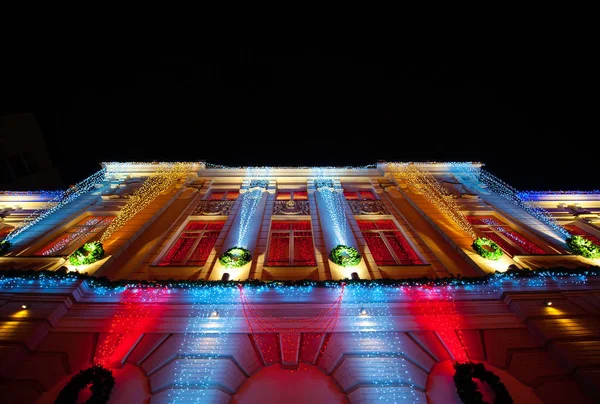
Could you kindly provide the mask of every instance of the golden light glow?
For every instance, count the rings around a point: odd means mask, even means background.
[[[457,225],[474,239],[477,237],[474,229],[461,212],[449,193],[434,177],[431,173],[424,168],[412,163],[390,163],[389,166],[396,177],[401,181],[413,186],[417,191],[422,193],[428,201],[435,205],[438,209],[451,218]]]
[[[187,176],[191,169],[193,163],[176,163],[168,165],[166,164],[161,164],[154,175],[150,176],[133,194],[101,236],[100,241],[104,242],[111,237],[111,235],[123,226],[139,212],[152,202],[157,196],[168,189],[177,181]]]

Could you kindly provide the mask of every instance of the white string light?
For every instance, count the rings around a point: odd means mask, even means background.
[[[23,232],[60,209],[77,199],[77,198],[91,190],[96,184],[102,183],[105,179],[107,169],[103,168],[102,169],[70,188],[61,195],[57,195],[53,200],[49,202],[42,208],[31,214],[12,231],[6,238],[7,241],[10,241]]]
[[[332,222],[334,232],[337,238],[337,245],[348,245],[347,235],[347,219],[345,213],[346,203],[342,193],[336,190],[333,185],[333,181],[328,175],[325,169],[321,168],[313,168],[313,172],[315,176],[315,186],[320,193],[324,202],[328,213]]]

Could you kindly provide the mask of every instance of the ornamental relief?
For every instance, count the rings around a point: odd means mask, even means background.
[[[350,200],[346,202],[348,202],[352,211],[354,215],[385,215],[389,214],[389,212],[381,200]]]
[[[236,201],[232,200],[205,200],[201,201],[197,208],[193,211],[192,215],[219,215],[228,216],[232,208]]]
[[[286,201],[274,201],[273,214],[276,215],[310,215],[309,202],[302,200],[298,201],[292,200]]]

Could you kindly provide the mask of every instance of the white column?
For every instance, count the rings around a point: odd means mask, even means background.
[[[256,242],[260,231],[261,221],[265,209],[267,198],[266,186],[264,187],[254,187],[240,190],[241,194],[237,213],[232,222],[231,227],[220,251],[219,256],[226,252],[229,248],[238,247],[246,249],[250,251],[254,260]],[[209,279],[214,280],[220,279],[224,273],[229,273],[231,280],[238,279],[242,280],[248,278],[251,265],[251,261],[242,267],[234,268],[227,268],[217,261],[212,271]]]

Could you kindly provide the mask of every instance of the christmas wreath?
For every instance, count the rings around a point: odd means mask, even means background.
[[[112,389],[115,384],[115,379],[111,371],[99,365],[94,365],[87,369],[80,371],[77,375],[73,376],[60,392],[54,404],[74,404],[78,401],[79,392],[90,385],[91,397],[84,403],[89,404],[94,404],[107,403],[109,399]]]
[[[0,256],[3,256],[8,250],[11,246],[12,245],[10,241],[6,240],[2,240],[1,242],[0,240]]]
[[[237,267],[241,267],[250,262],[252,257],[250,251],[244,248],[240,247],[231,247],[218,259],[222,264],[228,268]]]
[[[97,261],[103,257],[105,252],[102,243],[99,241],[92,242],[86,243],[74,252],[69,258],[69,262],[73,265],[84,265],[93,263]]]
[[[330,255],[331,260],[338,265],[345,267],[349,267],[357,265],[361,261],[361,256],[356,248],[340,244],[331,250]]]
[[[479,237],[474,240],[472,245],[473,249],[482,257],[490,260],[499,260],[503,254],[503,253],[499,246],[493,241],[487,238],[483,237]]]
[[[600,258],[600,246],[580,235],[574,235],[574,236],[567,238],[566,242],[569,247],[575,254],[580,255],[587,258],[593,259]]]
[[[455,374],[453,378],[457,391],[459,397],[463,403],[474,404],[485,404],[482,393],[478,389],[477,385],[473,380],[473,378],[479,379],[483,383],[487,383],[492,390],[495,396],[493,404],[512,404],[513,400],[510,394],[498,376],[494,373],[486,369],[482,363],[477,364],[472,362],[466,362],[464,363],[454,363]]]

